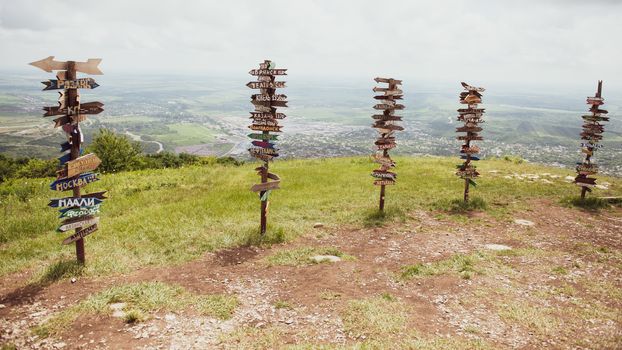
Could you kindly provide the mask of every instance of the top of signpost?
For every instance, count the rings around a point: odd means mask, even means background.
[[[29,64],[36,67],[41,69],[47,72],[51,72],[54,70],[66,70],[68,65],[66,64],[69,62],[58,61],[54,60],[54,56],[50,56],[44,59],[30,63]],[[89,59],[85,62],[75,62],[75,67],[76,71],[92,75],[102,75],[103,73],[98,67],[98,66],[102,59],[98,58],[93,59]]]

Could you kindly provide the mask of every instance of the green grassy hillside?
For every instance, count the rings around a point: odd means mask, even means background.
[[[247,164],[243,166],[215,166],[129,172],[101,176],[102,180],[87,187],[88,192],[108,190],[108,197],[103,206],[99,231],[86,239],[87,275],[102,275],[127,272],[142,266],[176,264],[196,258],[208,251],[246,244],[260,244],[258,233],[259,199],[248,188],[259,180],[252,169],[258,164]],[[314,222],[321,222],[330,227],[342,226],[359,227],[373,225],[382,220],[401,220],[410,211],[417,208],[438,210],[441,215],[451,208],[451,200],[461,199],[463,183],[452,174],[458,158],[397,158],[398,185],[387,190],[387,218],[379,217],[376,212],[379,188],[372,185],[373,179],[368,175],[375,166],[368,158],[358,158],[278,161],[271,166],[282,179],[281,189],[271,194],[268,234],[262,241],[269,243],[292,239],[311,229]],[[49,190],[50,179],[23,179],[0,184],[0,275],[31,269],[39,270],[39,276],[55,266],[74,259],[74,247],[59,244],[66,235],[54,232],[59,223],[57,210],[47,207],[48,199],[64,196]],[[550,168],[500,159],[479,162],[482,177],[471,194],[483,199],[487,206],[485,210],[496,216],[509,218],[512,210],[526,208],[528,198],[545,197],[557,202],[579,193],[579,188],[565,181],[564,177],[574,174],[569,170]],[[599,176],[599,183],[610,183],[609,190],[595,189],[594,196],[622,196],[622,181]],[[453,216],[460,220],[463,216]]]

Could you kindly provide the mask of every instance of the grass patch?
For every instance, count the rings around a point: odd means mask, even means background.
[[[500,305],[498,313],[501,318],[507,323],[512,326],[517,324],[541,335],[548,335],[553,333],[559,328],[559,321],[553,316],[550,308],[539,306],[533,306],[524,302],[512,302],[514,303]]]
[[[319,298],[323,300],[337,300],[341,298],[342,296],[342,294],[337,292],[329,291],[323,291],[318,294]]]
[[[375,297],[367,299],[349,301],[346,308],[341,314],[345,331],[354,337],[366,336],[375,337],[385,337],[392,334],[396,334],[404,331],[406,327],[407,317],[408,314],[406,305],[397,301],[389,301],[381,297]]]
[[[401,222],[406,222],[406,213],[401,209],[392,207],[381,211],[377,209],[371,209],[364,215],[363,224],[364,227],[379,227],[384,225],[385,223],[390,222],[397,220]]]
[[[319,248],[311,247],[303,247],[287,250],[283,250],[275,253],[265,258],[265,261],[271,266],[279,265],[284,266],[304,266],[318,263],[310,258],[317,255],[331,255],[339,257],[343,260],[353,260],[355,258],[342,252],[336,248],[332,247],[323,247]]]
[[[82,273],[87,276],[121,274],[147,266],[168,266],[193,260],[207,252],[239,246],[288,241],[311,231],[314,223],[321,222],[328,227],[363,227],[367,225],[381,225],[389,220],[403,220],[403,214],[419,210],[438,210],[439,198],[457,198],[462,192],[463,183],[452,174],[455,159],[440,157],[398,157],[400,181],[397,187],[388,190],[386,206],[388,218],[369,215],[377,212],[378,188],[370,184],[367,174],[374,165],[365,157],[276,161],[271,167],[282,179],[281,190],[271,192],[267,235],[262,238],[258,235],[259,203],[257,195],[248,190],[257,180],[254,162],[235,167],[218,164],[195,165],[177,169],[153,169],[101,175],[101,180],[85,187],[87,192],[108,191],[108,199],[103,203],[99,230],[87,238],[87,263]],[[57,211],[46,206],[50,197],[58,196],[48,188],[52,178],[40,179],[20,179],[0,184],[0,244],[0,275],[31,269],[41,273],[52,263],[74,254],[74,247],[59,244],[65,236],[54,233],[59,221]],[[570,174],[568,170],[543,167],[528,163],[519,164],[491,159],[478,162],[478,169],[487,174],[489,170],[498,170],[499,175],[482,177],[473,194],[489,204],[484,211],[495,217],[507,215],[531,199],[576,196],[577,187],[557,179],[553,184],[504,179],[502,174],[546,172],[564,177]],[[599,196],[622,196],[622,183],[620,179],[598,177],[612,184],[607,191],[596,189]],[[448,201],[444,210],[451,211]],[[493,203],[509,203],[502,207]]]
[[[470,279],[472,275],[481,272],[476,267],[477,263],[482,260],[483,255],[479,253],[475,253],[469,255],[457,254],[445,259],[426,264],[420,263],[403,267],[401,274],[401,278],[407,280],[419,277],[436,276],[451,273],[456,273],[465,279]]]
[[[84,265],[78,262],[74,258],[69,260],[61,260],[54,263],[46,268],[41,274],[34,278],[34,283],[37,284],[48,285],[52,283],[65,278],[76,277],[81,276],[84,270]]]
[[[293,307],[290,302],[282,300],[278,300],[274,302],[273,305],[276,309],[285,309],[292,310],[293,308]]]
[[[562,204],[568,207],[575,207],[591,211],[597,211],[603,209],[611,208],[611,205],[606,201],[600,198],[594,197],[587,197],[583,199],[579,197],[575,196],[571,196],[567,197],[564,197],[561,201]]]
[[[267,349],[279,349],[283,346],[281,339],[282,333],[277,327],[258,328],[247,326],[236,328],[233,332],[228,333],[224,333],[219,336],[219,341],[224,344],[231,344],[231,347],[226,347],[224,348],[241,349],[250,349],[254,350]]]
[[[471,197],[468,202],[463,202],[465,201],[461,199],[445,200],[441,200],[436,204],[436,209],[456,214],[460,214],[467,213],[473,211],[482,211],[488,208],[486,203],[483,198],[479,197]]]
[[[112,313],[109,305],[115,303],[126,303],[126,310],[125,321],[129,323],[139,322],[148,319],[150,314],[163,311],[168,312],[180,310],[194,305],[200,314],[213,316],[222,319],[228,319],[238,303],[236,298],[232,296],[214,295],[205,296],[201,295],[195,295],[178,286],[169,285],[161,282],[142,282],[112,287],[96,294],[91,295],[85,300],[78,304],[56,314],[42,324],[32,329],[35,334],[42,337],[60,333],[71,325],[80,315],[107,315]]]

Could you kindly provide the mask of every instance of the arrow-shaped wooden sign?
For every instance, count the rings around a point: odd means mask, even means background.
[[[250,138],[258,140],[269,140],[276,141],[278,136],[279,135],[264,134],[256,133],[252,133],[247,135]]]
[[[283,94],[277,94],[273,95],[265,94],[254,94],[250,96],[252,100],[261,101],[282,101],[286,102],[287,98],[287,96]]]
[[[53,190],[60,191],[64,191],[72,189],[77,187],[81,187],[93,182],[100,180],[97,176],[99,174],[89,173],[85,173],[76,178],[70,178],[57,180],[53,182],[49,187]]]
[[[30,64],[47,72],[51,72],[54,70],[67,70],[68,66],[67,62],[58,61],[54,60],[54,56],[50,56],[44,59],[30,63]],[[102,75],[103,73],[99,70],[98,66],[102,59],[97,58],[95,59],[88,59],[87,62],[75,62],[75,67],[76,71],[81,72],[86,74],[97,75]]]
[[[248,151],[252,154],[250,155],[259,154],[266,154],[271,155],[275,157],[278,156],[278,149],[270,148],[264,148],[258,147],[260,148],[249,148]]]
[[[387,87],[374,87],[372,90],[375,92],[384,92],[386,96],[387,95],[402,95],[403,93],[404,92],[400,89],[396,88],[392,89]]]
[[[374,99],[383,100],[399,100],[403,99],[403,96],[401,95],[377,95],[379,96],[374,96]]]
[[[280,189],[279,185],[281,181],[271,181],[264,183],[256,184],[251,187],[251,191],[256,192],[260,192],[269,190],[273,190]]]
[[[393,109],[398,110],[402,110],[406,107],[404,105],[400,104],[391,104],[384,103],[380,104],[377,104],[372,107],[375,109],[380,110]]]
[[[287,105],[287,101],[267,101],[251,100],[251,103],[256,106],[260,106],[277,107],[288,107]]]
[[[468,108],[464,109],[458,109],[459,114],[480,114],[485,112],[485,108]]]
[[[263,148],[269,148],[274,149],[275,145],[275,144],[265,141],[252,141],[251,143],[255,146]]]
[[[44,117],[59,115],[63,115],[90,114],[98,114],[104,111],[103,106],[104,104],[100,102],[87,102],[72,108],[49,107],[44,107],[43,109],[45,112]]]
[[[259,125],[250,125],[249,127],[251,130],[262,131],[281,132],[281,126],[260,125]]]
[[[391,131],[395,130],[396,131],[401,131],[405,129],[401,126],[393,124],[387,124],[382,121],[377,121],[376,123],[372,125],[373,128],[384,129],[391,130]]]
[[[253,69],[249,71],[250,76],[251,75],[260,76],[281,75],[287,75],[286,71],[288,70],[286,69]]]
[[[96,205],[87,207],[77,208],[69,208],[60,210],[61,214],[58,218],[71,218],[92,215],[99,213],[100,211],[101,203]]]
[[[391,179],[384,179],[380,180],[376,180],[374,181],[374,185],[381,186],[390,185],[394,185],[395,183],[395,181]]]
[[[98,228],[97,224],[94,224],[81,230],[63,240],[62,245],[66,245],[83,238],[93,233],[98,230]]]
[[[268,82],[259,81],[257,82],[250,82],[245,85],[248,87],[254,89],[267,89],[284,88],[286,87],[284,81],[280,81]]]
[[[96,154],[91,153],[86,155],[67,162],[67,177],[72,177],[81,173],[89,171],[95,170],[101,161]]]
[[[374,80],[375,82],[380,83],[386,83],[400,85],[402,84],[402,80],[398,80],[390,78],[384,78],[376,77]]]
[[[82,79],[70,80],[61,80],[51,79],[41,83],[47,86],[42,90],[46,91],[47,90],[70,89],[92,89],[96,88],[100,85],[97,84],[93,78],[80,78]]]
[[[250,119],[283,119],[287,117],[284,113],[275,113],[255,112],[250,112],[251,116]]]
[[[77,228],[91,225],[99,223],[99,217],[87,216],[82,217],[67,219],[62,222],[61,226],[56,230],[63,232],[73,229]]]
[[[380,115],[376,114],[378,115],[372,115],[372,118],[377,120],[384,121],[401,121],[402,119],[402,117],[401,116],[391,115]]]
[[[471,91],[484,92],[485,90],[484,88],[471,86],[468,84],[464,82],[461,82],[461,84],[466,90]]]
[[[107,192],[105,191],[101,192],[93,193],[83,195],[80,197],[68,197],[55,199],[51,199],[48,206],[53,207],[86,207],[93,206],[102,202],[102,200],[108,198],[103,195]]]

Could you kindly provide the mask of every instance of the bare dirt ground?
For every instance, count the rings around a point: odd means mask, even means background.
[[[409,213],[405,222],[364,229],[321,227],[292,242],[263,248],[246,247],[206,254],[200,259],[180,266],[142,269],[131,274],[100,278],[79,278],[75,284],[66,279],[44,287],[25,286],[19,281],[28,280],[28,272],[0,278],[0,343],[13,344],[19,349],[41,348],[46,349],[212,349],[278,348],[306,344],[307,348],[327,347],[410,348],[443,349],[480,347],[498,349],[622,349],[622,208],[595,213],[561,207],[546,201],[532,202],[531,210],[517,213],[510,219],[498,220],[479,212],[469,218],[423,211]],[[43,322],[51,315],[107,287],[138,281],[160,281],[181,286],[199,294],[222,293],[236,295],[240,303],[230,320],[222,320],[198,315],[192,310],[153,313],[145,322],[130,324],[110,315],[80,316],[65,333],[40,340],[29,329]],[[335,247],[354,258],[337,262],[288,266],[269,265],[265,259],[275,253],[302,247]],[[363,312],[356,326],[350,321],[357,311],[355,303],[375,300],[397,307],[385,311],[405,316],[397,328],[384,327],[382,310],[376,315]],[[419,264],[425,271],[407,280],[401,275],[404,266]],[[459,263],[451,263],[458,256],[470,256],[468,269]],[[512,249],[497,251],[488,244],[504,245]],[[528,220],[521,224],[514,219]]]

